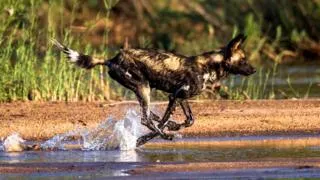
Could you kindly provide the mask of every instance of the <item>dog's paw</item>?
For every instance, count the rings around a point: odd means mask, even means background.
[[[174,137],[174,135],[172,134],[167,134],[165,133],[162,135],[161,136],[163,139],[172,141]]]
[[[136,146],[137,147],[141,146],[147,142],[147,140],[145,138],[141,137],[137,139]]]
[[[181,125],[173,121],[171,121],[169,120],[166,125],[166,127],[167,127],[169,131],[176,131],[180,130],[181,126]]]

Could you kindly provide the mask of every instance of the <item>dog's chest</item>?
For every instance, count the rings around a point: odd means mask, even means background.
[[[217,73],[214,71],[213,71],[209,73],[204,73],[206,74],[202,75],[202,77],[200,76],[199,78],[202,78],[202,83],[203,81],[202,85],[202,89],[203,91],[206,87],[206,85],[208,82],[215,83],[213,82],[218,81]]]

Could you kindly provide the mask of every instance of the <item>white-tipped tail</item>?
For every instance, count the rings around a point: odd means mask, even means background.
[[[62,51],[65,53],[70,61],[75,63],[76,62],[80,59],[79,56],[80,58],[80,54],[76,51],[69,48],[61,44],[61,43],[54,39],[51,39],[51,42]]]
[[[60,43],[56,40],[55,39],[51,39],[51,42],[60,50],[64,52],[67,56],[70,62],[74,63],[80,67],[88,69],[92,68],[97,65],[105,65],[106,61],[105,59],[101,58],[92,57],[88,55],[85,55],[69,48]]]
[[[76,51],[69,49],[69,53],[68,58],[69,58],[71,62],[75,62],[79,60],[79,53]]]

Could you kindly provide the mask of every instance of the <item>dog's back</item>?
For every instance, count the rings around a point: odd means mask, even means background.
[[[151,49],[122,49],[113,59],[109,61],[109,73],[114,74],[113,69],[121,69],[127,73],[125,74],[132,77],[148,83],[150,87],[154,88],[168,92],[171,92],[178,88],[182,82],[185,82],[187,77],[190,77],[190,74],[185,72],[193,72],[189,69],[193,67],[191,67],[190,59],[188,57],[177,54],[170,52],[159,51]],[[118,66],[116,68],[112,68],[113,64]]]
[[[188,57],[169,52],[159,51],[151,49],[122,49],[120,52],[120,56],[119,58],[123,61],[127,61],[128,63],[132,63],[137,65],[144,66],[143,68],[146,68],[150,70],[154,71],[154,73],[160,73],[168,71],[179,71],[184,70],[186,66],[185,65],[187,58]]]

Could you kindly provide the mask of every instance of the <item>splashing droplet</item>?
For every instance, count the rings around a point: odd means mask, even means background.
[[[19,134],[17,133],[13,133],[13,134],[7,137],[4,141],[2,149],[7,152],[15,152],[22,151],[24,150],[26,146],[25,144],[25,140],[21,138]]]
[[[116,120],[112,118],[109,118],[101,123],[94,129],[79,129],[63,134],[55,136],[40,145],[42,149],[56,149],[67,150],[66,145],[70,144],[70,140],[74,137],[80,137],[81,141],[80,146],[82,150],[112,150],[116,149],[123,150],[131,150],[136,148],[136,142],[137,138],[141,136],[147,132],[147,129],[141,125],[140,121],[140,117],[135,110],[128,110],[124,119],[120,120]]]

